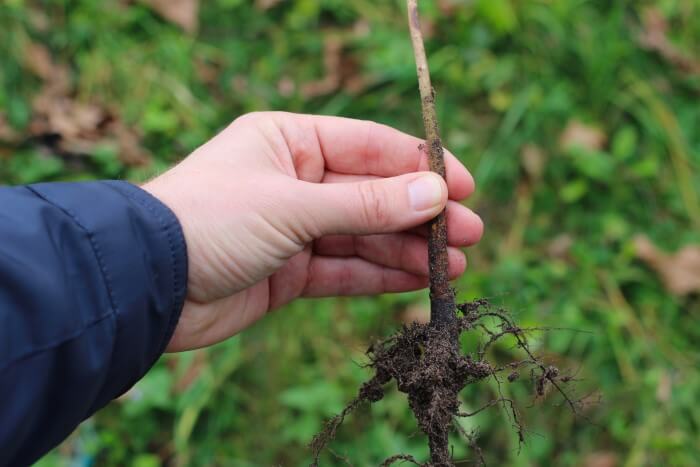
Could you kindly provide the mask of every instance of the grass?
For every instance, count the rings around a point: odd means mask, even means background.
[[[483,242],[469,251],[470,271],[456,283],[461,300],[486,296],[514,311],[524,326],[555,326],[588,332],[555,331],[538,335],[538,349],[551,355],[561,367],[579,371],[581,391],[594,391],[586,420],[574,418],[552,398],[522,413],[531,433],[521,451],[503,411],[488,411],[464,423],[478,430],[488,460],[497,465],[595,465],[606,457],[620,466],[693,465],[700,454],[700,351],[699,296],[673,297],[656,274],[634,256],[633,237],[643,233],[668,251],[700,241],[700,105],[700,76],[640,43],[647,8],[655,8],[670,25],[665,37],[683,56],[699,61],[700,5],[693,1],[506,0],[442,1],[424,2],[424,15],[434,23],[428,45],[444,141],[474,172],[479,191],[468,204],[483,216],[487,229]],[[98,105],[137,133],[139,144],[150,153],[150,163],[137,167],[124,163],[113,141],[97,141],[84,153],[67,155],[36,139],[0,143],[0,182],[8,183],[105,178],[143,180],[178,160],[235,117],[247,111],[273,109],[374,119],[416,134],[422,134],[417,89],[402,2],[354,0],[284,1],[267,10],[240,0],[203,1],[198,34],[187,35],[139,2],[68,0],[8,0],[0,8],[0,114],[16,134],[29,135],[33,99],[45,85],[27,63],[29,43],[46,44],[55,62],[69,68],[73,101]],[[427,306],[425,293],[395,296],[295,302],[232,340],[205,351],[165,357],[125,399],[110,404],[42,462],[41,466],[82,464],[155,466],[168,459],[171,465],[302,465],[310,460],[306,445],[323,421],[344,405],[367,375],[357,364],[369,342],[396,329],[406,308]],[[336,453],[350,456],[355,465],[371,465],[402,450],[423,459],[427,451],[401,396],[395,393],[380,404],[350,417],[332,447]],[[310,92],[309,86],[325,76],[324,52],[330,40],[342,43],[341,86],[329,93]],[[562,144],[565,129],[576,120],[601,140],[595,144]],[[464,393],[467,408],[493,398],[494,387]],[[533,389],[524,384],[507,387],[529,406]],[[471,454],[458,443],[454,454],[461,459]],[[341,464],[331,455],[325,465]],[[512,352],[504,345],[495,352]]]

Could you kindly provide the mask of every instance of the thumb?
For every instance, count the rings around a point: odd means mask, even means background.
[[[358,235],[394,232],[401,231],[424,223],[438,215],[445,207],[448,195],[446,183],[439,175],[431,172],[420,172],[395,177],[350,183],[333,183],[309,185],[311,214],[321,235],[337,234]]]

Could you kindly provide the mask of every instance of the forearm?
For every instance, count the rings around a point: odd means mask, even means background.
[[[177,322],[186,291],[187,264],[184,240],[177,219],[166,207],[140,189],[122,182],[97,182],[80,184],[52,184],[0,189],[0,401],[0,464],[22,465],[31,463],[63,439],[84,419],[128,389],[148,370],[163,351]]]

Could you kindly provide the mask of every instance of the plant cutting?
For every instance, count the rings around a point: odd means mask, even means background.
[[[445,210],[429,223],[428,249],[430,284],[430,323],[414,323],[405,326],[394,335],[369,347],[367,354],[374,376],[362,385],[357,396],[335,417],[328,421],[323,429],[311,442],[315,466],[323,449],[336,433],[346,416],[363,403],[376,403],[384,397],[386,386],[393,380],[399,391],[407,395],[408,403],[420,429],[427,436],[431,459],[422,462],[407,454],[397,454],[385,460],[382,465],[387,466],[399,461],[408,461],[424,467],[446,467],[455,465],[450,450],[449,435],[452,430],[461,433],[471,445],[479,460],[484,461],[473,434],[464,432],[457,418],[472,416],[490,407],[501,406],[508,411],[520,441],[524,440],[525,433],[514,401],[500,394],[481,408],[471,412],[461,411],[459,395],[464,388],[489,378],[494,378],[500,391],[500,384],[517,380],[523,370],[529,371],[535,387],[536,395],[542,396],[548,386],[554,387],[575,412],[577,403],[564,392],[562,385],[572,380],[572,376],[564,375],[555,367],[542,362],[530,349],[526,334],[528,330],[517,326],[506,311],[492,306],[487,300],[481,299],[470,303],[456,304],[455,293],[448,280],[447,230]],[[429,68],[420,23],[417,0],[407,0],[408,23],[416,66],[426,142],[417,149],[428,153],[430,169],[445,178],[446,174],[444,155],[435,106],[436,95],[431,83]],[[509,335],[522,352],[522,358],[503,364],[492,363],[487,358],[488,351],[496,342]],[[477,351],[463,354],[459,337],[468,330],[481,335]]]

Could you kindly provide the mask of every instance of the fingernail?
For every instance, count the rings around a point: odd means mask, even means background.
[[[436,176],[428,175],[424,175],[410,182],[408,186],[409,199],[412,208],[417,211],[422,211],[430,209],[440,205],[442,198],[442,187],[440,182]]]

